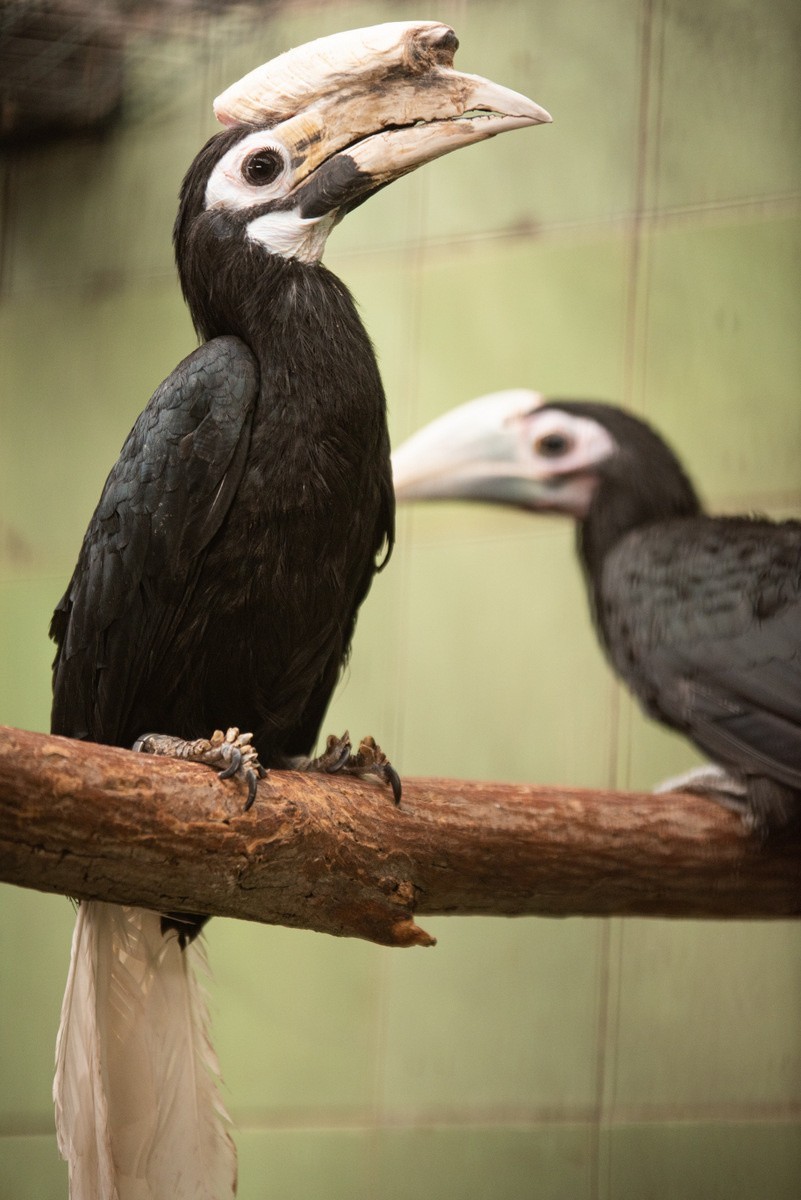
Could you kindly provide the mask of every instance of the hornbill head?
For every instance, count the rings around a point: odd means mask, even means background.
[[[650,490],[656,497],[668,490],[690,508],[695,503],[693,490],[673,452],[645,422],[613,405],[587,401],[547,400],[539,393],[521,389],[490,394],[463,404],[430,423],[407,440],[393,454],[394,487],[398,501],[421,499],[479,500],[537,511],[563,513],[583,521],[599,491]]]
[[[442,154],[508,130],[551,121],[549,114],[528,98],[483,78],[454,71],[452,61],[458,42],[452,28],[436,22],[396,22],[321,38],[281,55],[228,88],[215,102],[215,113],[228,128],[211,139],[197,157],[185,178],[175,230],[176,256],[187,299],[218,277],[215,249],[232,238],[275,256],[314,263],[320,260],[329,231],[348,212],[381,187]]]

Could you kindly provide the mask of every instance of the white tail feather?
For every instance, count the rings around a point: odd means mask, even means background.
[[[206,997],[192,967],[208,972],[204,951],[197,941],[182,951],[175,934],[162,935],[159,916],[150,911],[86,901],[79,909],[57,1043],[54,1094],[59,1150],[70,1166],[70,1200],[229,1200],[236,1191],[236,1155],[217,1085],[219,1067],[210,1039]]]

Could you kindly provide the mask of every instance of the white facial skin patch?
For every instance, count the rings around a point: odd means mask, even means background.
[[[398,500],[421,498],[457,498],[490,499],[526,507],[585,516],[600,478],[596,469],[617,450],[612,436],[594,420],[556,409],[542,408],[543,396],[523,389],[490,394],[457,407],[416,433],[393,453],[394,486]]]
[[[261,130],[253,132],[240,140],[225,154],[215,166],[208,180],[205,196],[205,208],[220,207],[233,211],[239,211],[286,196],[292,188],[294,181],[288,154],[284,145],[268,131]],[[268,184],[257,184],[249,181],[243,173],[247,162],[260,151],[273,154],[282,164],[280,171]]]
[[[336,221],[336,213],[327,213],[318,218],[303,219],[295,209],[261,214],[246,225],[248,237],[259,242],[270,252],[288,258],[292,258],[310,264],[318,263],[322,257],[328,236]]]
[[[233,212],[242,212],[288,196],[298,181],[292,170],[287,149],[273,132],[264,130],[251,133],[235,144],[216,165],[209,178],[205,195],[205,208],[221,208]],[[248,237],[264,246],[269,252],[311,264],[319,262],[324,251],[327,238],[337,219],[337,212],[327,213],[315,218],[303,218],[295,208],[257,214],[246,226]],[[278,173],[267,183],[254,182],[248,178],[248,164],[261,155],[274,164]]]
[[[522,436],[528,443],[528,473],[532,479],[545,479],[582,470],[588,470],[610,458],[616,450],[616,443],[608,431],[593,419],[550,408],[540,412],[533,412],[522,419]],[[564,439],[565,451],[555,457],[547,452],[547,439],[554,436]]]

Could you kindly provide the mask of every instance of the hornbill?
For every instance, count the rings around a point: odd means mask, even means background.
[[[647,423],[611,404],[545,398],[524,389],[486,395],[452,410],[413,435],[392,455],[397,499],[472,499],[538,512],[567,514],[577,521],[577,545],[597,634],[612,666],[650,716],[685,735],[717,764],[667,782],[659,790],[684,788],[707,793],[740,812],[746,824],[762,834],[795,824],[801,816],[801,522],[705,515],[694,488],[675,454]]]
[[[224,129],[203,146],[184,179],[173,237],[181,286],[201,342],[155,392],[125,442],[85,534],[76,569],[51,622],[55,641],[53,733],[205,761],[247,782],[250,805],[257,775],[273,764],[373,772],[394,783],[395,774],[369,739],[354,756],[346,739],[333,739],[318,760],[310,757],[379,556],[392,548],[394,511],[384,393],[371,344],[346,286],[319,264],[327,236],[340,219],[381,187],[438,155],[501,132],[551,120],[543,109],[515,92],[451,68],[458,42],[450,27],[416,21],[350,31],[291,50],[229,88],[214,105]],[[54,1089],[60,1150],[69,1162],[73,1197],[215,1198],[234,1194],[237,1163],[214,1080],[216,1066],[205,1026],[204,1005],[188,964],[202,915],[154,914],[90,901],[80,906],[59,1035]]]

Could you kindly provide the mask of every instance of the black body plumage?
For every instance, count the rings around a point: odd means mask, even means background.
[[[598,468],[599,482],[586,516],[577,526],[577,546],[585,572],[597,629],[613,666],[651,716],[688,736],[705,754],[745,782],[750,820],[763,831],[787,825],[801,817],[801,522],[742,517],[714,517],[703,514],[694,490],[676,456],[647,424],[611,406],[555,401],[549,407],[597,420],[613,435],[618,451]]]
[[[185,179],[175,231],[176,255],[184,294],[203,343],[159,387],[129,434],[90,523],[72,579],[54,614],[51,632],[58,646],[54,667],[53,732],[127,747],[149,729],[194,739],[234,724],[250,731],[265,766],[311,751],[352,637],[357,610],[369,587],[380,555],[392,549],[394,512],[384,394],[372,346],[346,287],[323,267],[273,255],[246,236],[244,216],[202,207],[208,173],[246,128],[218,133],[199,154]]]
[[[390,785],[397,803],[401,780],[372,738],[364,737],[352,755],[348,738],[330,738],[318,758],[309,757],[352,639],[357,611],[394,539],[394,503],[384,394],[373,350],[348,290],[318,262],[336,223],[379,188],[440,155],[504,131],[549,121],[546,111],[517,93],[453,69],[454,31],[436,22],[392,22],[316,40],[255,69],[216,98],[215,113],[227,127],[201,150],[184,180],[173,238],[182,288],[202,343],[157,389],[126,441],[87,530],[74,574],[55,612],[53,732],[206,763],[240,782],[243,812],[252,804],[266,765],[369,775]],[[218,1092],[205,1003],[190,966],[201,950],[189,945],[206,918],[192,913],[169,913],[159,920],[144,909],[89,900],[79,908],[57,1046],[54,1092],[59,1149],[69,1163],[72,1195],[233,1199],[237,1159]]]

